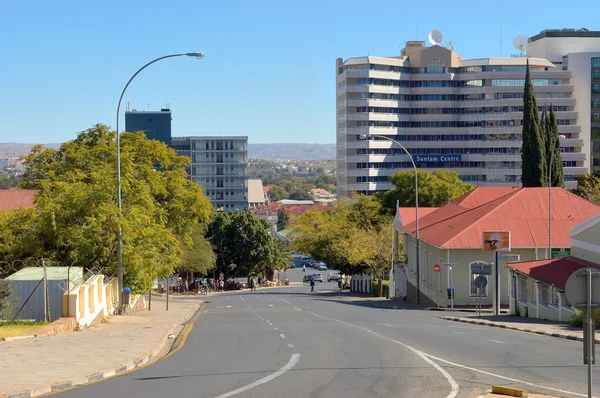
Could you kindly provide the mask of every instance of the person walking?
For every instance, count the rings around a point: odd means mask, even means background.
[[[311,289],[311,293],[314,292],[315,282],[313,278],[311,277],[310,283]]]

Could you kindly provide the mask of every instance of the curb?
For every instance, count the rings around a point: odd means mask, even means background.
[[[105,370],[83,377],[67,381],[60,382],[47,386],[5,395],[0,395],[0,398],[27,398],[34,397],[60,391],[110,378],[116,375],[127,372],[144,365],[157,356],[163,348],[169,339],[168,337],[176,328],[192,318],[204,302],[197,303],[181,317],[177,323],[172,325],[150,352],[142,357],[126,363],[116,368]]]
[[[584,342],[583,337],[573,336],[557,333],[545,332],[532,329],[528,329],[516,327],[498,323],[470,320],[465,319],[456,317],[446,316],[440,319],[466,323],[494,327],[518,331],[532,333],[552,337],[570,340],[575,341]],[[595,339],[595,344],[600,344],[600,339]]]

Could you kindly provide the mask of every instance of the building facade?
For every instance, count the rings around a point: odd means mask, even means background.
[[[514,186],[520,184],[521,168],[523,91],[527,57],[508,58],[462,59],[452,48],[436,45],[428,47],[421,41],[408,42],[399,57],[360,57],[336,60],[336,134],[338,195],[347,195],[354,191],[369,194],[394,188],[389,178],[397,169],[413,169],[409,157],[393,142],[376,136],[382,135],[400,142],[410,153],[419,169],[431,171],[440,168],[456,171],[463,181],[477,184]],[[565,136],[560,143],[567,189],[575,186],[574,175],[589,172],[589,136],[583,135],[572,81],[575,71],[558,66],[546,59],[529,57],[531,76],[539,108],[552,105],[556,113],[560,134]]]
[[[589,166],[593,170],[600,170],[600,31],[589,31],[585,29],[564,29],[560,30],[545,30],[531,38],[527,46],[528,55],[547,59],[559,68],[573,72],[571,80],[577,99],[574,109],[579,115],[578,125],[583,129],[581,136],[584,140],[584,152],[589,155]]]
[[[197,137],[172,137],[172,146],[179,156],[189,156],[192,162],[191,167],[188,171],[190,178],[202,187],[206,196],[210,199],[216,211],[225,213],[233,211],[248,210],[248,136],[213,137],[195,136]]]
[[[144,131],[148,139],[161,141],[162,142],[169,146],[171,145],[171,125],[172,117],[170,109],[164,108],[159,111],[138,111],[135,109],[126,111],[125,116],[125,131],[132,132]]]

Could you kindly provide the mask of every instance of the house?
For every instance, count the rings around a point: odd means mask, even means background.
[[[550,191],[552,224],[551,247],[566,251],[570,246],[569,229],[579,224],[600,212],[600,207],[561,188],[479,187],[419,219],[419,265],[416,258],[416,226],[414,221],[402,227],[404,263],[400,271],[403,275],[396,277],[397,283],[406,283],[406,300],[416,300],[417,268],[419,272],[420,302],[447,307],[450,303],[448,289],[454,287],[454,306],[475,306],[478,292],[475,280],[480,274],[487,282],[487,286],[481,290],[483,306],[491,305],[495,277],[486,274],[489,268],[493,269],[494,252],[483,250],[483,231],[511,231],[511,255],[519,255],[521,260],[530,261],[550,257],[548,220]],[[504,266],[509,259],[501,259],[499,286],[507,286],[509,274],[508,269]],[[503,287],[500,291],[500,306],[509,307],[507,292]],[[437,263],[441,269],[439,273],[435,273]]]
[[[31,190],[9,189],[0,190],[0,210],[15,210],[21,208],[29,208],[34,206],[34,201],[35,197],[39,192],[39,190]]]
[[[600,211],[595,216],[591,217],[570,230],[570,240],[571,256],[532,261],[516,262],[506,264],[511,276],[508,280],[508,292],[510,312],[517,315],[560,321],[567,320],[574,311],[565,295],[565,289],[566,283],[571,274],[581,269],[591,268],[600,270]]]
[[[249,208],[256,208],[262,206],[266,204],[265,193],[264,186],[263,188],[262,180],[258,179],[248,179],[248,204]]]

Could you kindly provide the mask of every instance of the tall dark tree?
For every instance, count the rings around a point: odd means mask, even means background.
[[[529,62],[527,60],[527,65],[524,92],[524,104],[522,126],[523,124],[522,135],[522,183],[523,187],[542,187],[547,185],[545,143],[542,137],[542,126],[541,128],[536,99],[530,74]]]
[[[278,216],[277,223],[277,230],[280,231],[286,228],[287,225],[289,221],[289,217],[288,213],[284,210],[280,208],[277,212],[277,218]]]
[[[551,170],[551,186],[556,187],[564,187],[564,177],[562,159],[560,152],[560,148],[559,133],[556,115],[551,104],[548,117],[544,126],[546,134],[546,149],[548,170]]]

